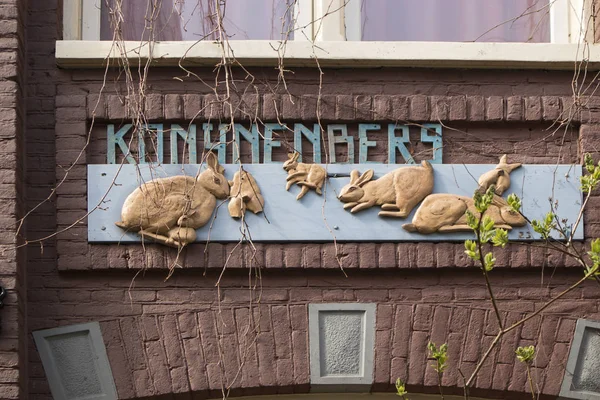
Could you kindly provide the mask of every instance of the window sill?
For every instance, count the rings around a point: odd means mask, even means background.
[[[457,68],[507,68],[573,70],[575,60],[589,59],[588,69],[600,70],[600,44],[592,44],[584,51],[583,46],[575,44],[488,43],[408,42],[319,42],[314,45],[306,41],[289,41],[285,47],[285,66],[316,67],[315,57],[321,67],[434,67]],[[129,41],[124,43],[126,51],[132,64],[146,61],[152,54],[152,66],[175,66],[181,64],[189,66],[213,66],[221,61],[224,52],[218,42],[153,42],[151,50],[148,43]],[[58,66],[64,68],[94,68],[106,66],[107,61],[115,65],[120,53],[111,41],[56,41],[56,58]],[[280,57],[276,50],[280,42],[274,41],[231,41],[230,56],[235,55],[235,59],[245,66],[276,66]]]

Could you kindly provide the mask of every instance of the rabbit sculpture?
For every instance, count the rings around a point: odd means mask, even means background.
[[[508,164],[507,160],[507,156],[505,153],[500,159],[500,161],[496,168],[481,175],[478,181],[479,187],[479,191],[484,194],[491,185],[495,185],[495,193],[498,195],[502,195],[508,188],[511,182],[510,177],[510,173],[521,166],[521,163]]]
[[[132,192],[125,200],[121,213],[121,221],[114,223],[124,230],[136,232],[141,236],[169,246],[180,248],[196,240],[196,230],[206,224],[210,219],[216,205],[216,199],[224,199],[228,197],[230,191],[229,184],[223,173],[224,169],[218,163],[216,156],[212,153],[208,153],[206,160],[207,168],[195,178],[190,176],[176,176],[165,178],[158,178],[143,184]]]
[[[321,189],[325,181],[326,176],[326,172],[324,168],[317,164],[298,163],[299,153],[297,152],[288,154],[288,160],[283,164],[283,168],[288,174],[287,178],[286,191],[288,191],[293,184],[303,187],[295,200],[300,200],[310,189],[315,190],[317,194],[321,195],[322,193]]]
[[[388,173],[376,180],[371,180],[374,174],[373,170],[368,170],[359,177],[359,171],[355,170],[351,171],[351,180],[349,184],[343,187],[338,198],[345,203],[344,209],[351,209],[352,214],[377,205],[381,206],[380,216],[404,218],[408,216],[414,207],[428,195],[432,192],[434,183],[433,168],[429,162],[423,161],[421,166],[415,166],[399,168]]]
[[[229,214],[234,218],[241,218],[247,209],[254,213],[257,214],[263,211],[264,205],[264,199],[253,176],[248,172],[242,169],[237,171],[234,175],[233,180],[229,182],[231,199],[228,205]]]
[[[430,234],[436,232],[452,232],[473,231],[467,224],[465,212],[470,211],[479,218],[479,214],[475,208],[473,199],[465,196],[450,194],[440,193],[427,196],[416,212],[413,218],[412,223],[403,225],[403,229],[410,232],[417,232],[423,234]],[[495,195],[493,200],[485,215],[490,216],[495,223],[496,227],[509,230],[516,226],[523,226],[527,223],[522,215],[512,209],[502,197]]]

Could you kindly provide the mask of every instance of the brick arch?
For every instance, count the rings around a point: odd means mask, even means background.
[[[276,393],[281,390],[289,392],[308,392],[309,379],[307,326],[295,325],[291,330],[279,325],[279,321],[290,321],[290,317],[284,317],[282,313],[302,314],[305,307],[301,307],[269,306],[254,310],[251,316],[248,306],[213,308],[170,314],[149,314],[100,322],[119,397],[123,399],[195,392],[206,395],[220,392],[222,385],[233,388],[232,394],[245,394]],[[248,329],[258,331],[257,335],[246,334]],[[297,352],[292,356],[292,343]]]
[[[365,393],[356,393],[332,392],[330,393],[316,393],[308,394],[304,393],[298,394],[269,394],[263,395],[233,396],[229,397],[230,399],[267,400],[365,400]],[[409,397],[413,400],[440,400],[439,392],[435,394],[427,393],[410,393]],[[369,400],[389,400],[398,399],[396,393],[370,393]],[[184,395],[176,395],[171,397],[159,396],[148,397],[139,400],[159,400],[166,398],[171,400],[190,399],[189,394]],[[463,396],[445,394],[445,399],[450,400],[463,400]],[[194,393],[192,399],[197,400],[204,399],[203,394]],[[485,398],[470,396],[470,400],[486,400]],[[527,398],[532,398],[529,394]]]
[[[213,307],[170,313],[147,314],[102,321],[101,327],[118,393],[121,399],[195,393],[198,397],[219,394],[222,385],[232,388],[232,395],[250,395],[284,393],[307,393],[310,389],[307,304],[263,304],[250,315],[248,305],[223,305],[221,309]],[[380,303],[377,308],[373,392],[390,392],[397,377],[401,378],[413,392],[429,392],[437,390],[437,375],[428,365],[426,346],[429,340],[439,344],[447,342],[449,346],[449,365],[442,382],[448,393],[461,394],[459,369],[468,376],[496,333],[494,311],[475,304],[467,305]],[[538,344],[538,354],[533,367],[533,374],[543,394],[554,396],[559,393],[564,367],[576,319],[567,316],[545,315],[534,319],[507,335],[480,371],[473,389],[473,395],[524,393],[528,391],[524,366],[516,361],[514,350],[521,345]],[[504,311],[505,323],[512,323],[523,317],[524,313]],[[248,334],[246,330],[257,331],[256,335]]]

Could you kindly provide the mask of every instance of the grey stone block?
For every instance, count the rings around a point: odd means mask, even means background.
[[[309,304],[310,367],[311,371],[311,390],[324,392],[331,391],[343,392],[348,391],[355,391],[368,392],[373,381],[373,365],[376,304],[347,303],[336,304]]]
[[[34,339],[49,383],[53,398],[57,400],[76,400],[80,399],[91,400],[117,400],[117,395],[113,377],[98,322],[88,323],[61,327],[33,332]]]
[[[560,397],[564,399],[600,400],[600,322],[578,319],[576,328],[569,355],[560,393]]]

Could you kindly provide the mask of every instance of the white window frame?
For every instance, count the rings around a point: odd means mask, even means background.
[[[374,42],[360,41],[360,0],[298,0],[295,12],[295,39],[287,42],[284,56],[288,66],[315,66],[314,59],[318,56],[321,66],[351,67],[364,66],[422,66],[514,68],[538,68],[561,69],[572,68],[574,61],[581,61],[584,57],[590,61],[588,68],[600,68],[600,44],[591,44],[585,48],[580,44],[587,39],[580,22],[592,0],[553,0],[550,12],[551,43],[490,43],[486,42],[464,43],[440,42]],[[56,52],[57,63],[63,67],[92,67],[105,65],[107,59],[119,57],[110,41],[100,41],[101,0],[63,0],[63,41],[57,41]],[[222,48],[211,41],[199,42],[156,42],[150,46],[146,43],[131,41],[124,44],[132,58],[142,59],[152,57],[157,65],[177,65],[183,56],[194,65],[212,66],[222,58]],[[251,40],[238,40],[228,42],[236,55],[236,59],[250,65],[276,65],[281,56],[277,51],[279,41]],[[330,12],[344,7],[343,12]]]
[[[361,16],[360,12],[361,0],[298,0],[295,11],[296,29],[306,29],[305,34],[296,35],[294,40],[309,41],[361,41]],[[63,0],[64,35],[66,40],[100,40],[101,0]],[[551,43],[578,43],[583,39],[582,18],[583,7],[585,0],[553,0],[550,10]],[[336,12],[343,8],[344,12]]]

